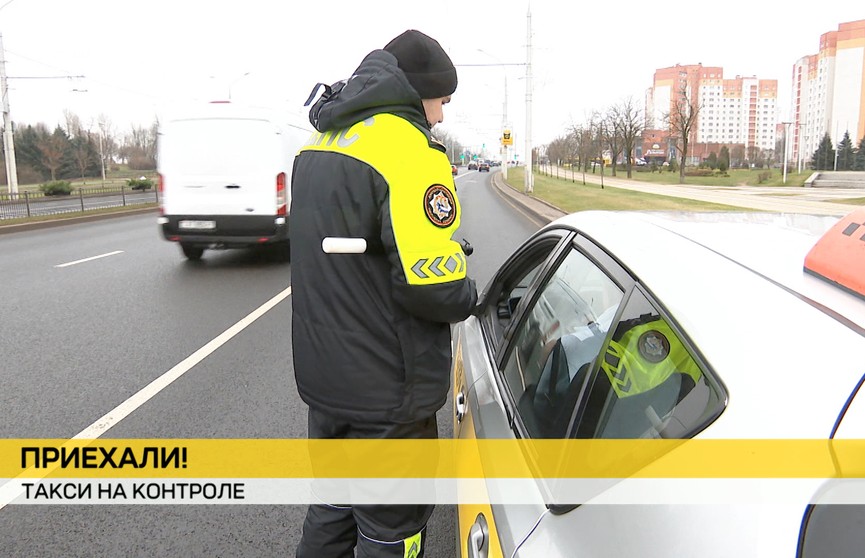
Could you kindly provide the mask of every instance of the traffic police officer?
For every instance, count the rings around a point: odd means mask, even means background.
[[[467,275],[465,253],[452,237],[460,223],[461,212],[445,148],[431,136],[432,127],[443,120],[443,107],[457,87],[457,71],[437,40],[411,29],[366,56],[350,78],[327,88],[310,111],[310,120],[317,131],[295,159],[289,229],[292,248],[292,335],[294,368],[299,395],[309,405],[308,432],[309,438],[437,438],[436,412],[446,402],[451,361],[450,323],[466,319],[478,301],[475,283]],[[350,557],[356,546],[357,556],[423,556],[427,522],[434,506],[339,506],[331,504],[310,505],[297,552],[299,558]],[[321,246],[324,237],[364,238],[368,245],[365,254],[325,254]]]

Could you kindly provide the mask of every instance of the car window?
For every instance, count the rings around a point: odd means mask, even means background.
[[[509,328],[516,317],[523,301],[528,295],[531,287],[545,263],[562,239],[564,232],[553,232],[548,236],[539,239],[519,253],[506,263],[502,271],[492,282],[488,294],[488,304],[485,321],[495,353],[501,345],[505,331]]]
[[[575,404],[592,364],[599,355],[610,326],[623,297],[622,289],[584,254],[571,248],[566,257],[538,293],[512,337],[510,352],[502,368],[507,386],[516,404],[519,417],[529,436],[535,438],[552,438],[565,436]]]
[[[598,366],[594,370],[594,379],[587,393],[576,429],[576,436],[582,438],[683,438],[691,435],[721,413],[726,397],[721,387],[696,360],[684,339],[671,325],[643,291],[637,288],[633,290],[616,324],[611,338],[606,344]]]

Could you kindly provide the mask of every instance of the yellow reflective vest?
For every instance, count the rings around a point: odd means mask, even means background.
[[[297,156],[293,175],[289,233],[291,244],[292,328],[295,375],[300,395],[309,404],[349,419],[405,422],[433,415],[445,402],[449,381],[451,352],[449,324],[467,318],[477,301],[475,284],[467,275],[467,262],[459,243],[452,238],[460,223],[461,213],[450,164],[440,144],[430,138],[429,131],[396,114],[378,113],[343,129],[316,132]],[[368,246],[366,254],[325,254],[320,247],[323,237],[365,238]]]

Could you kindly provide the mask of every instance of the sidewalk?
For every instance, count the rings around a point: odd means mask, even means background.
[[[811,188],[779,188],[739,186],[729,187],[671,184],[657,184],[604,176],[604,186],[630,190],[651,194],[669,196],[773,212],[843,216],[863,207],[861,205],[822,201],[813,199],[820,196],[841,199],[845,196],[850,197],[865,197],[865,190],[821,192]],[[506,194],[509,189],[515,200],[521,200],[536,208],[538,203],[559,211],[559,216],[565,213],[536,198],[531,197],[506,186],[500,178],[500,173],[495,173],[501,183],[496,185]],[[563,179],[573,180],[573,172],[568,169],[558,168],[558,176]],[[600,184],[600,176],[586,173],[586,183]],[[575,181],[582,183],[583,174],[578,172]],[[539,215],[546,214],[545,210],[539,208]]]

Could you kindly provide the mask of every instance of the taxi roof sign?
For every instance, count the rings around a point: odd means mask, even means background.
[[[820,238],[805,257],[804,270],[832,282],[861,297],[865,297],[865,207],[854,211],[841,219]]]

